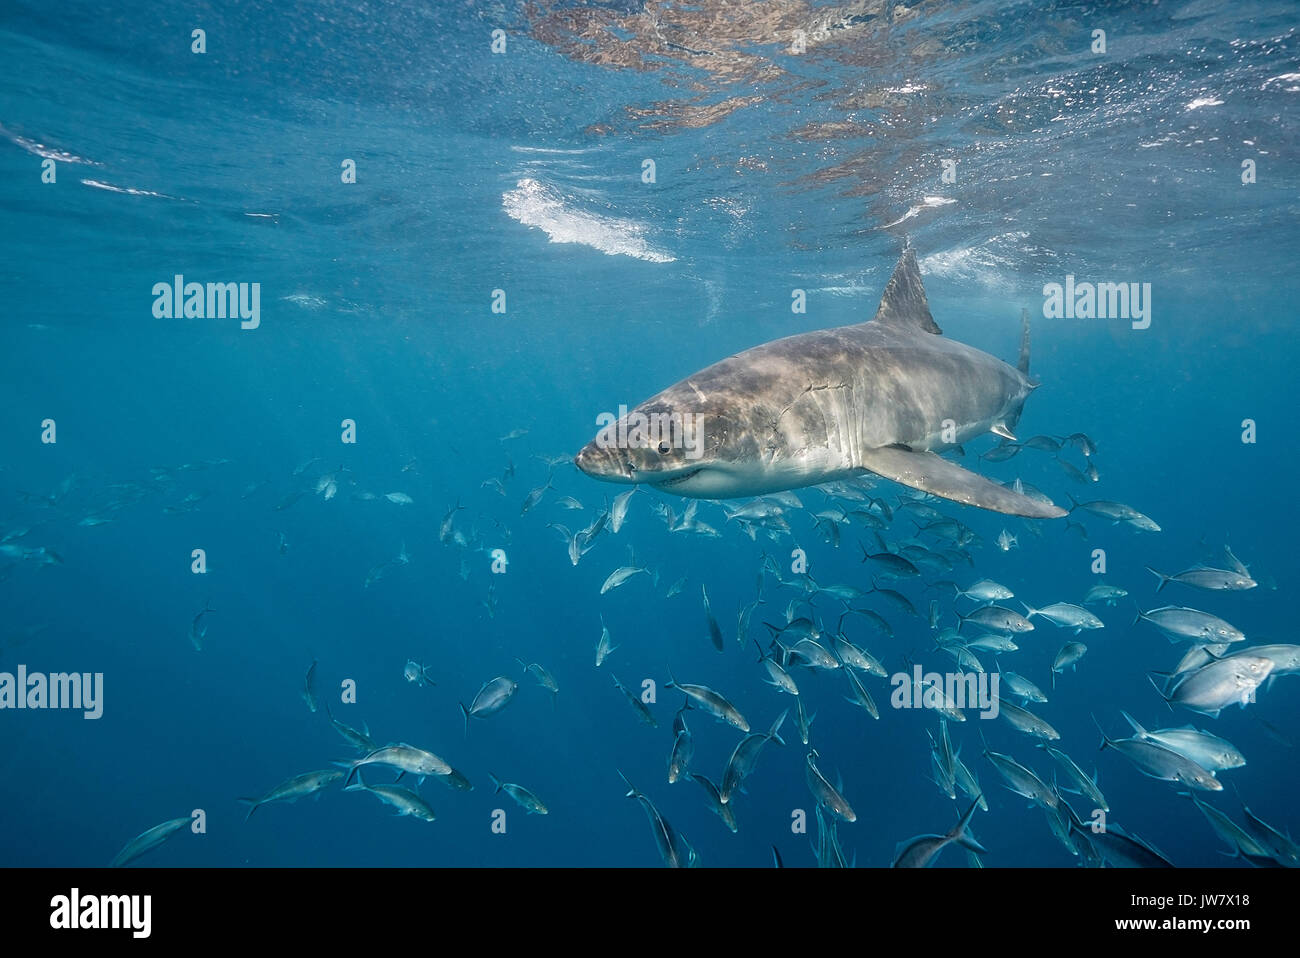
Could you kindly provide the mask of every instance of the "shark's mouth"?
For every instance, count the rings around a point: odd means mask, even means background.
[[[653,483],[655,487],[661,489],[669,488],[693,478],[701,472],[704,467],[697,467],[672,478]]]

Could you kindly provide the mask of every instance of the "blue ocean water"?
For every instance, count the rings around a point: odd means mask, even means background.
[[[1261,819],[1296,834],[1300,681],[1285,676],[1215,718],[1165,706],[1146,672],[1173,669],[1184,651],[1133,614],[1179,603],[1221,615],[1256,644],[1292,642],[1295,359],[1298,45],[1294,4],[919,3],[911,8],[787,1],[751,4],[63,4],[9,3],[0,13],[4,328],[0,358],[0,671],[103,673],[103,713],[0,709],[0,863],[102,866],[147,827],[203,809],[206,832],[182,831],[137,861],[144,866],[660,865],[649,822],[618,776],[620,769],[712,866],[814,866],[817,829],[793,712],[737,798],[735,835],[710,810],[698,784],[666,781],[678,679],[720,690],[762,731],[794,700],[766,685],[755,646],[804,591],[762,575],[762,604],[738,642],[736,612],[757,597],[764,554],[791,580],[796,548],[819,584],[872,585],[857,540],[877,549],[870,530],[850,519],[834,548],[811,514],[846,501],[802,488],[786,532],[748,534],[714,502],[696,513],[718,536],[670,530],[655,506],[685,511],[682,499],[641,486],[618,533],[606,529],[575,567],[554,527],[585,528],[620,491],[572,468],[600,413],[631,406],[710,363],[773,338],[870,319],[906,238],[916,249],[933,314],[948,336],[1014,362],[1022,308],[1031,313],[1033,393],[1016,434],[1092,437],[1099,481],[1081,483],[1036,448],[997,464],[978,460],[998,439],[969,442],[963,464],[998,481],[1031,483],[1056,501],[1117,500],[1155,519],[1158,534],[1075,511],[1086,533],[933,500],[977,535],[968,563],[895,586],[923,612],[937,599],[945,628],[974,606],[933,581],[995,579],[1032,606],[1078,601],[1099,579],[1129,592],[1083,640],[1089,652],[1051,688],[1051,661],[1071,633],[1041,621],[1002,662],[1048,691],[1037,712],[1060,732],[1059,745],[1100,782],[1115,821],[1183,866],[1228,864],[1223,843],[1177,785],[1148,778],[1100,742],[1092,715],[1118,737],[1124,708],[1149,728],[1192,724],[1232,741],[1248,759],[1203,799],[1241,822],[1241,797]],[[900,840],[950,829],[967,805],[930,782],[932,712],[891,709],[887,682],[864,675],[880,719],[851,704],[840,672],[795,669],[821,767],[858,813],[836,831],[850,861],[885,867]],[[435,752],[469,777],[472,792],[420,784],[436,822],[395,816],[371,796],[340,789],[246,813],[237,800],[356,754],[299,694],[313,660],[318,696],[342,722]],[[979,741],[1051,778],[1054,765],[1029,736],[971,713],[949,731],[988,797],[973,823],[986,866],[1076,866],[1039,809],[1002,786]],[[928,623],[871,597],[853,603],[885,615],[892,638],[851,616],[844,627],[892,672],[950,668]],[[1151,284],[1150,320],[1043,318],[1044,285],[1079,281]],[[155,285],[186,281],[260,284],[260,321],[157,317]],[[1246,592],[1163,589],[1146,570],[1224,565],[1227,544],[1259,584]],[[693,711],[694,770],[718,781],[741,733]],[[520,682],[512,702],[464,731],[460,706],[498,674]],[[611,680],[654,684],[656,729],[640,723]],[[529,787],[550,809],[533,816],[493,790],[490,775]],[[706,585],[726,641],[721,655],[710,643],[700,591]],[[542,663],[560,685],[553,702],[515,660]],[[902,509],[881,535],[895,547],[918,534]],[[633,562],[652,571],[601,595],[608,574]],[[912,493],[882,479],[869,490],[897,509]],[[822,593],[812,609],[831,630],[844,606]],[[408,659],[428,666],[433,688],[404,678]],[[201,650],[191,640],[192,620],[210,603]],[[603,622],[618,648],[595,667]],[[1059,457],[1081,470],[1089,461],[1070,446]],[[939,864],[969,864],[956,847]]]

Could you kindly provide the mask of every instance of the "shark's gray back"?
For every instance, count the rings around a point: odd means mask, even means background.
[[[1032,385],[1017,369],[980,350],[910,325],[876,321],[805,333],[760,345],[709,366],[649,400],[642,408],[689,409],[707,417],[712,443],[740,440],[746,433],[755,440],[754,453],[795,454],[805,444],[830,444],[848,462],[858,462],[857,449],[901,444],[914,449],[942,448],[987,431],[991,422],[1015,418]],[[953,443],[941,442],[945,420],[952,420],[956,434]]]

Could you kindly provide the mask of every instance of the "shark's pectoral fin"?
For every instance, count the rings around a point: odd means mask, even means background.
[[[994,434],[1013,442],[1017,441],[1016,437],[1005,423],[1000,422],[993,425],[990,430]]]
[[[1002,513],[1037,518],[1056,518],[1067,515],[1065,510],[1053,504],[1036,500],[995,483],[931,452],[917,452],[898,447],[882,447],[865,451],[860,457],[860,465],[873,472],[907,486],[936,496]]]

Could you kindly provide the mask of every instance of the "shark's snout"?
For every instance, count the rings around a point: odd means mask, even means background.
[[[576,467],[589,476],[606,481],[619,482],[636,482],[634,470],[626,457],[620,454],[619,449],[612,447],[603,447],[594,440],[581,449],[574,460]]]

